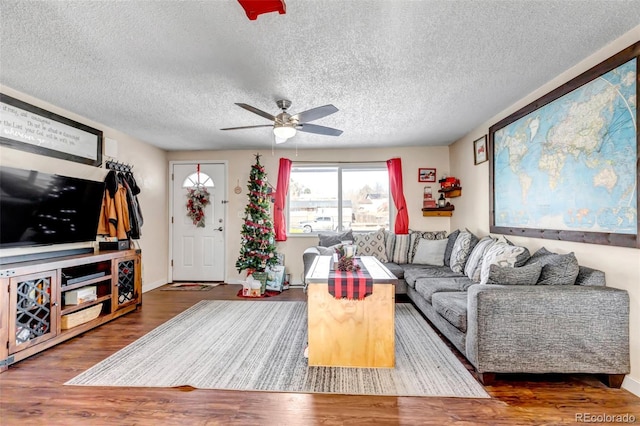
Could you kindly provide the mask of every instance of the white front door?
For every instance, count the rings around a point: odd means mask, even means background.
[[[225,216],[226,190],[226,165],[222,163],[193,163],[191,164],[173,164],[172,175],[173,179],[172,186],[172,275],[173,281],[223,281],[225,277],[225,230],[226,220]],[[209,194],[209,203],[204,208],[204,227],[194,225],[194,218],[189,216],[189,210],[187,206],[189,190],[197,187],[204,188]]]

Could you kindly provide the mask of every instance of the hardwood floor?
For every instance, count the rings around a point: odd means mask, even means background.
[[[66,386],[62,384],[200,300],[207,299],[246,300],[235,297],[240,285],[223,285],[208,291],[163,291],[159,289],[143,294],[143,308],[16,364],[0,375],[0,425],[53,425],[86,424],[95,425],[289,425],[419,425],[548,425],[575,424],[577,415],[633,415],[640,424],[640,398],[622,389],[610,389],[592,375],[555,376],[497,376],[495,385],[486,387],[492,399],[387,397],[197,390],[186,388],[110,388]],[[306,300],[302,289],[291,289],[276,297],[260,300]]]

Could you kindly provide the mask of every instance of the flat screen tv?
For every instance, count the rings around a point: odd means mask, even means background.
[[[0,248],[5,248],[91,241],[95,240],[105,183],[96,181],[0,166]]]

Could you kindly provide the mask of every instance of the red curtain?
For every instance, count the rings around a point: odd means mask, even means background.
[[[279,168],[274,207],[274,229],[276,241],[287,241],[286,230],[286,224],[284,212],[286,197],[288,190],[292,161],[285,158],[280,158],[279,163]]]
[[[397,234],[407,234],[409,221],[406,203],[403,191],[402,169],[401,160],[400,158],[394,158],[387,161],[387,165],[389,174],[389,178],[390,188],[395,205],[397,209],[394,232]]]

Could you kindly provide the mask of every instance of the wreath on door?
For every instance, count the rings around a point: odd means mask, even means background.
[[[192,219],[193,223],[196,227],[205,227],[205,216],[204,209],[210,202],[210,195],[205,186],[198,186],[198,187],[187,189],[187,215]]]

